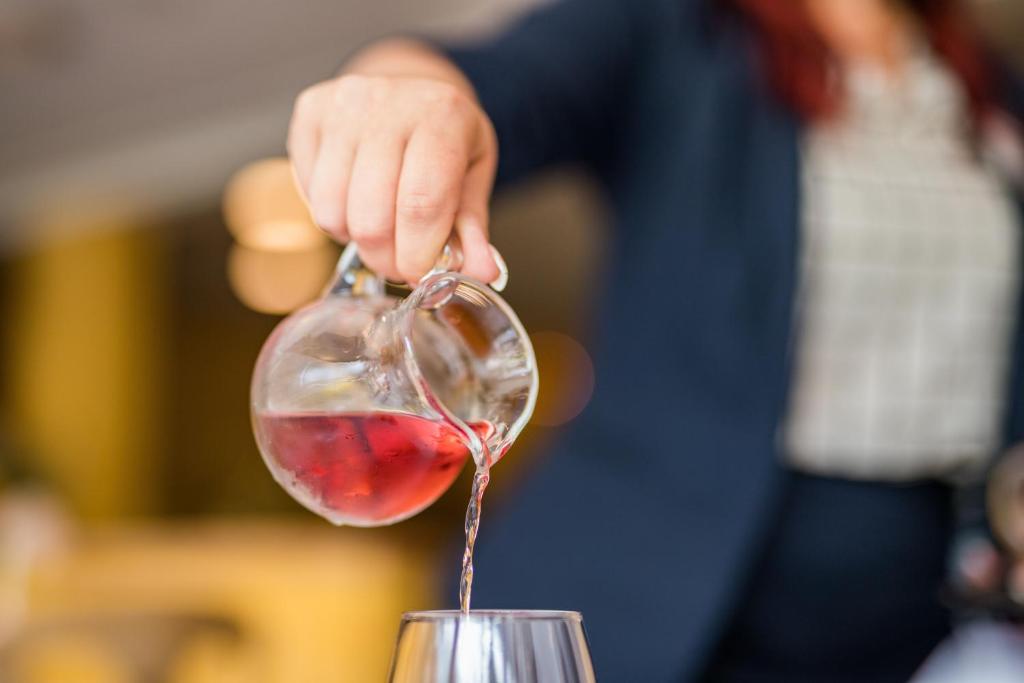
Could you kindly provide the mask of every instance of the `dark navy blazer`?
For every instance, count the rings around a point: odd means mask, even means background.
[[[600,676],[609,681],[665,681],[691,678],[712,649],[784,489],[787,472],[778,462],[776,435],[788,401],[800,215],[799,120],[763,87],[745,27],[696,0],[567,0],[536,12],[490,43],[445,49],[473,82],[500,140],[499,182],[509,182],[550,164],[581,163],[593,170],[607,192],[617,225],[600,301],[602,313],[594,350],[598,382],[592,401],[559,446],[504,509],[484,516],[474,606],[581,609],[587,619]],[[1018,368],[1013,381],[1008,439],[1024,435],[1023,378]],[[1007,93],[1007,108],[1024,111],[1024,95]]]

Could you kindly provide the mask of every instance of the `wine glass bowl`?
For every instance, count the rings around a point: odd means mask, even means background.
[[[595,677],[581,614],[569,611],[473,610],[467,613],[456,611],[409,612],[403,615],[388,682],[396,683],[594,683]]]

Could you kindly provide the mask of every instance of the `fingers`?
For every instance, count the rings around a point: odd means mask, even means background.
[[[323,102],[327,90],[323,83],[303,90],[296,100],[288,131],[287,148],[292,164],[296,180],[303,195],[308,200],[310,183],[320,141],[320,120]]]
[[[359,246],[360,257],[365,264],[378,273],[390,279],[399,280],[401,276],[395,264],[395,209],[398,185],[406,142],[405,136],[392,129],[380,134],[364,137],[359,144],[352,167],[347,199],[347,229],[350,236]]]
[[[448,100],[433,122],[421,125],[413,134],[406,152],[398,194],[396,234],[396,265],[405,280],[413,285],[431,268],[454,226],[460,238],[463,256],[462,272],[485,282],[492,282],[500,274],[491,253],[487,232],[489,196],[493,185],[496,163],[494,131],[489,125],[481,125],[472,107],[464,99]]]
[[[473,98],[454,85],[426,80],[348,75],[308,89],[298,98],[289,130],[288,148],[297,181],[317,224],[338,240],[354,240],[366,265],[386,277],[414,284],[432,268],[454,226],[462,242],[463,273],[489,283],[499,275],[487,237],[488,201],[494,177],[497,143],[489,122]]]
[[[431,269],[449,236],[458,206],[463,175],[467,164],[466,144],[462,141],[451,137],[448,132],[438,126],[420,126],[412,135],[405,153],[396,202],[395,262],[402,279],[413,285]]]
[[[356,142],[344,129],[329,132],[321,143],[309,182],[307,194],[310,211],[316,224],[339,241],[346,242],[349,237],[347,229],[347,202],[349,182],[356,151]]]

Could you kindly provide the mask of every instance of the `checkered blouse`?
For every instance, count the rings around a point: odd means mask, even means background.
[[[784,433],[786,458],[795,468],[821,474],[866,479],[897,480],[968,475],[979,470],[997,447],[1004,403],[1019,270],[1019,231],[1011,194],[996,172],[978,159],[968,136],[965,97],[954,79],[932,56],[920,53],[898,83],[866,66],[848,73],[849,105],[841,120],[814,127],[805,137],[802,274],[798,305],[794,392]]]

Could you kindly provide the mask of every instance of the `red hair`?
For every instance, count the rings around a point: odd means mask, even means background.
[[[743,14],[755,29],[767,79],[775,91],[800,114],[809,119],[820,119],[833,115],[841,106],[841,92],[832,84],[830,76],[834,56],[813,26],[802,0],[727,0]],[[932,47],[959,79],[967,94],[975,119],[979,120],[990,112],[993,102],[993,79],[987,64],[984,51],[958,0],[902,0],[920,19]]]

